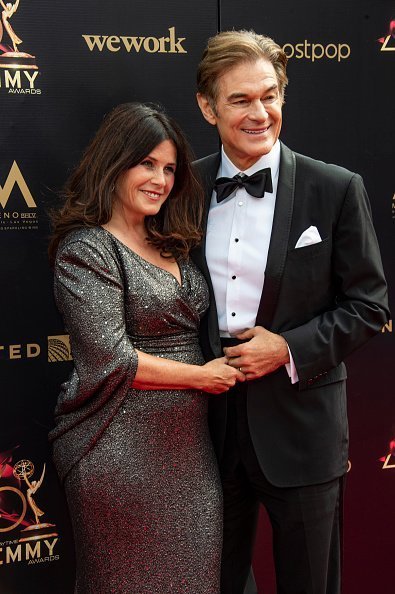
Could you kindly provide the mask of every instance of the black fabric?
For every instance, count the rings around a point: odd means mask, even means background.
[[[273,536],[273,551],[278,594],[340,594],[341,582],[341,529],[340,525],[341,509],[342,479],[336,479],[323,484],[289,488],[276,487],[269,482],[261,470],[251,441],[246,410],[247,384],[239,384],[227,394],[227,424],[224,451],[220,467],[224,496],[224,540],[222,560],[221,594],[243,594],[252,561],[259,507],[260,502],[265,506],[272,526]]]
[[[259,198],[263,197],[266,192],[272,192],[273,190],[270,168],[265,168],[250,176],[243,174],[236,174],[233,178],[223,177],[217,179],[214,185],[217,195],[217,202],[219,203],[224,200],[240,187],[244,187],[250,195]]]
[[[255,452],[261,469],[269,481],[279,487],[298,487],[323,483],[345,475],[348,462],[348,433],[344,358],[380,330],[388,318],[387,292],[378,246],[371,219],[369,203],[361,177],[340,167],[323,163],[293,152],[281,143],[280,167],[275,210],[263,290],[255,324],[283,336],[288,344],[298,372],[299,382],[292,385],[284,365],[274,372],[248,383],[247,405],[248,425]],[[215,297],[205,255],[205,241],[191,254],[205,276],[210,290],[210,308],[202,323],[200,341],[206,360],[221,355]],[[223,453],[227,412],[227,398],[215,397],[210,400],[210,426],[217,455],[221,459]],[[220,152],[194,163],[204,185],[206,195],[203,231],[206,227],[213,186],[220,164]],[[302,233],[312,225],[318,228],[322,241],[302,248],[295,247]]]

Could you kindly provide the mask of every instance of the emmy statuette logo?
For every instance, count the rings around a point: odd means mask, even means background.
[[[0,28],[0,89],[9,94],[40,95],[42,90],[36,87],[36,80],[40,73],[37,66],[35,56],[25,51],[20,47],[24,42],[15,31],[14,27],[19,31],[19,25],[16,21],[18,16],[17,12],[20,4],[20,0],[15,0],[15,2],[8,2],[5,0],[0,0],[0,9],[1,13]]]
[[[46,468],[44,464],[39,480],[33,478],[35,473],[34,465],[30,460],[22,459],[13,465],[11,451],[0,453],[0,477],[1,481],[0,492],[0,566],[18,563],[25,563],[29,565],[58,561],[60,557],[56,550],[59,538],[55,523],[42,522],[45,513],[37,503],[39,492],[43,485]],[[16,528],[19,532],[19,539],[15,532]]]
[[[34,473],[35,469],[33,463],[29,460],[19,460],[14,466],[13,471],[14,477],[25,482],[27,487],[26,494],[27,501],[34,516],[35,520],[35,524],[30,525],[21,531],[21,536],[18,542],[25,542],[34,540],[47,539],[58,535],[55,530],[56,526],[50,523],[42,523],[40,519],[45,512],[41,510],[35,502],[34,497],[42,485],[45,473],[45,463],[39,480],[30,480]]]
[[[22,39],[16,34],[10,22],[11,19],[18,9],[19,5],[19,0],[17,0],[13,3],[0,0],[0,3],[3,10],[1,16],[2,24],[0,24],[0,48],[3,52],[0,56],[0,68],[29,70],[30,69],[37,70],[37,66],[35,63],[35,56],[19,50],[18,46],[23,43]],[[3,38],[5,31],[12,46],[2,44]]]

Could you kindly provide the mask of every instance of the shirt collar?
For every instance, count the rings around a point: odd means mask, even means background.
[[[256,163],[242,173],[244,173],[249,176],[264,168],[270,167],[271,169],[272,179],[277,178],[279,170],[281,148],[279,139],[277,140],[268,154],[262,155]],[[241,171],[237,168],[228,157],[225,152],[222,145],[221,152],[221,164],[217,177],[233,177]]]

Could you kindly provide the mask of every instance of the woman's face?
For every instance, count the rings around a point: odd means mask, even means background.
[[[127,170],[119,176],[115,185],[115,198],[114,207],[121,203],[124,214],[128,220],[132,219],[136,222],[150,215],[156,215],[167,198],[174,186],[177,157],[176,147],[171,140],[165,140],[156,146],[141,163]]]

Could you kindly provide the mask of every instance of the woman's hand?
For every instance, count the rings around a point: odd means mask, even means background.
[[[142,390],[171,389],[181,390],[188,389],[200,390],[214,394],[218,394],[227,391],[238,381],[245,381],[245,375],[238,369],[229,365],[227,357],[217,358],[203,365],[189,364],[156,356],[137,350],[138,356],[138,365],[136,374],[131,387]]]
[[[245,381],[245,376],[237,369],[228,365],[226,356],[212,360],[201,367],[202,375],[200,384],[198,388],[208,393],[217,394],[227,391],[235,385],[236,381]]]

